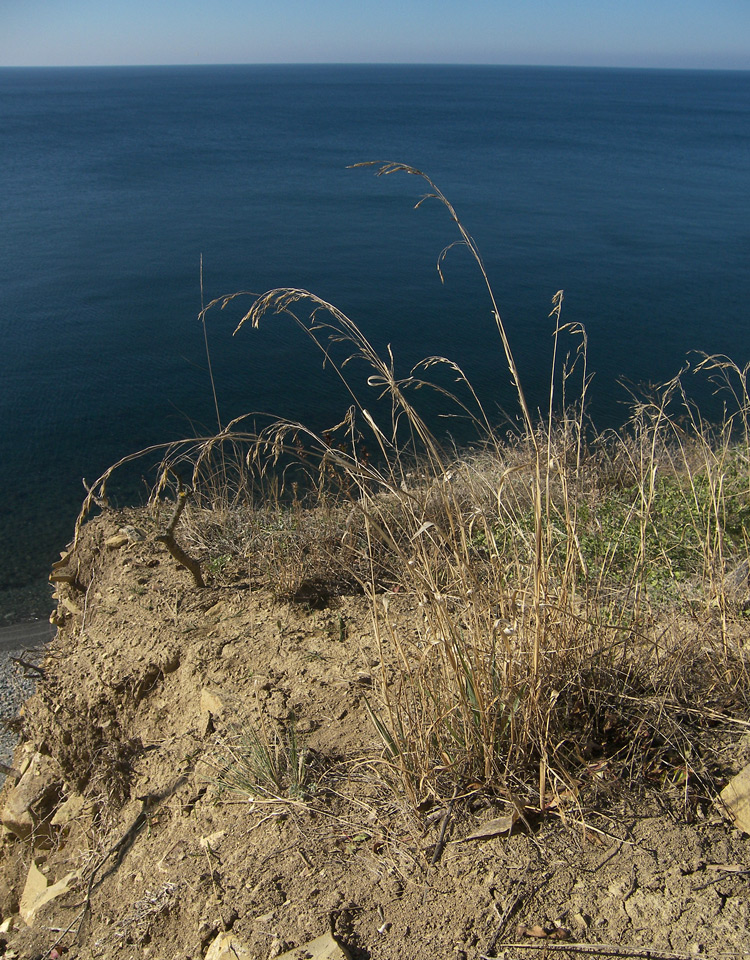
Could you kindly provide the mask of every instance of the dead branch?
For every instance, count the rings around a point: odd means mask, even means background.
[[[630,958],[639,958],[639,960],[712,960],[708,956],[695,954],[670,952],[650,947],[640,948],[614,944],[595,944],[553,943],[546,940],[537,944],[520,942],[514,943],[502,943],[502,950],[521,949],[542,953],[553,952],[566,952],[600,956],[612,956]],[[721,954],[722,958],[746,956],[743,954]],[[481,954],[479,960],[495,960],[495,958]]]
[[[172,516],[164,534],[156,536],[156,540],[163,543],[175,560],[192,574],[196,586],[200,588],[205,587],[199,563],[188,555],[175,540],[174,531],[181,515],[185,508],[191,490],[185,488],[179,475],[174,473],[178,486],[178,496]]]

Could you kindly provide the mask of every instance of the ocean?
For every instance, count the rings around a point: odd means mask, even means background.
[[[673,377],[698,351],[727,354],[742,366],[750,361],[750,73],[602,69],[339,65],[0,70],[0,625],[45,615],[49,607],[48,567],[69,540],[84,490],[111,462],[148,445],[216,428],[200,316],[201,302],[236,291],[263,292],[278,285],[306,288],[346,312],[380,350],[391,344],[400,373],[425,355],[444,354],[462,364],[494,419],[515,411],[512,390],[479,272],[460,246],[448,252],[442,284],[435,268],[438,254],[458,236],[446,210],[433,200],[413,209],[427,186],[407,175],[373,178],[374,168],[350,168],[361,161],[401,161],[425,171],[448,197],[481,250],[531,405],[545,405],[552,347],[551,298],[564,289],[563,322],[584,325],[589,339],[590,415],[598,427],[617,426],[628,417],[626,384],[656,383]],[[282,316],[231,337],[247,298],[208,316],[207,330],[222,420],[260,410],[323,427],[341,420],[348,399],[299,330]],[[719,416],[720,403],[704,388],[705,409]],[[460,423],[450,422],[458,443],[468,442]]]

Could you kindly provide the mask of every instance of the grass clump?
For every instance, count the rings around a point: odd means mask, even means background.
[[[214,780],[220,787],[235,795],[268,799],[304,800],[313,788],[309,780],[309,751],[298,741],[295,720],[293,716],[280,730],[272,729],[261,719],[257,724],[247,723],[239,734],[230,741],[222,741],[221,751],[214,764]]]
[[[631,419],[621,432],[596,436],[585,419],[588,374],[585,330],[563,323],[563,292],[554,295],[550,317],[553,336],[548,410],[534,419],[529,410],[510,344],[479,250],[447,199],[425,174],[404,164],[384,164],[379,174],[405,173],[427,184],[425,198],[443,205],[480,272],[517,400],[518,418],[502,431],[494,425],[460,367],[443,357],[429,357],[400,378],[390,351],[382,358],[355,324],[334,306],[303,290],[283,287],[256,298],[237,326],[256,326],[281,313],[291,316],[347,390],[351,404],[342,422],[325,434],[286,420],[247,430],[247,417],[231,422],[216,435],[167,448],[163,472],[189,468],[194,496],[183,517],[185,540],[214,558],[236,557],[282,598],[299,599],[302,586],[316,583],[323,601],[336,591],[359,590],[369,598],[383,672],[370,715],[382,742],[388,780],[413,806],[481,788],[501,794],[524,809],[542,811],[615,780],[711,783],[713,760],[702,753],[700,720],[727,722],[748,715],[748,653],[745,636],[750,505],[750,404],[747,371],[725,358],[703,357],[695,368],[727,395],[726,414],[720,425],[706,424],[685,390],[686,372],[646,399],[634,398]],[[304,790],[304,758],[294,739],[270,740],[251,731],[222,777],[232,788],[280,793]],[[460,454],[443,443],[419,413],[414,398],[428,388],[473,425],[476,441]],[[212,302],[206,309],[231,307],[240,293]],[[365,367],[366,401],[352,371]],[[453,388],[430,383],[437,370],[453,381]],[[400,604],[407,598],[414,612],[406,624]],[[101,495],[111,469],[91,491]]]

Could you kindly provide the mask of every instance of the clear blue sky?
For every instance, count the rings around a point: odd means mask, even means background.
[[[723,68],[750,69],[750,0],[0,0],[0,66],[308,62],[421,62]]]

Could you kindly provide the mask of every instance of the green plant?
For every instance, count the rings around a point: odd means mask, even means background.
[[[266,722],[261,719],[257,724],[247,723],[240,734],[231,741],[223,741],[221,755],[215,762],[215,780],[220,786],[234,794],[270,798],[305,799],[311,788],[308,779],[308,750],[298,741],[294,716],[280,731],[269,730]]]
[[[231,561],[231,556],[228,554],[221,554],[211,558],[206,565],[210,573],[214,575],[220,575]]]

